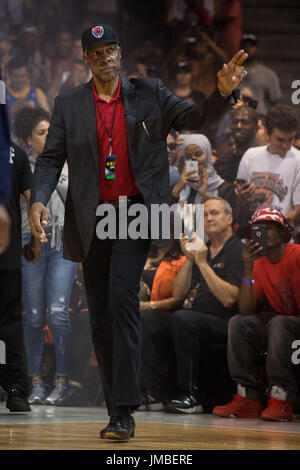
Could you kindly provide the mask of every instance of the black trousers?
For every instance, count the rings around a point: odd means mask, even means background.
[[[86,293],[90,315],[91,331],[93,344],[99,367],[107,407],[109,416],[115,411],[117,406],[128,406],[133,409],[137,408],[141,403],[140,378],[141,350],[141,331],[139,305],[138,297],[142,273],[147,257],[151,241],[147,239],[99,240],[95,234],[89,254],[83,265],[83,270]]]
[[[256,364],[256,359],[262,353],[267,352],[266,367],[266,372],[270,387],[276,385],[284,389],[287,393],[289,399],[293,400],[297,392],[297,385],[293,369],[292,356],[293,351],[292,346],[293,341],[300,338],[300,318],[286,315],[280,315],[273,312],[264,312],[256,315],[236,315],[230,320],[228,330],[228,363],[231,376],[234,381],[245,387],[249,398],[259,398],[261,392],[264,391],[264,384],[261,378],[258,374]]]
[[[28,395],[29,387],[29,382],[26,356],[25,352],[22,313],[22,305],[21,270],[0,270],[0,340],[5,343],[6,355],[6,364],[0,364],[0,376],[1,384],[6,391],[12,387],[17,387],[25,397]]]
[[[228,318],[224,318],[218,315],[189,310],[184,309],[175,312],[172,318],[172,334],[177,360],[177,378],[178,386],[182,389],[199,385],[200,381],[205,380],[205,376],[200,380],[200,373],[203,354],[203,349],[209,344],[226,344],[228,327]]]
[[[142,355],[141,378],[141,387],[143,391],[147,390],[153,393],[156,398],[160,400],[167,400],[173,398],[177,388],[176,358],[171,331],[171,322],[172,312],[162,312],[158,310],[141,310],[142,334]]]
[[[145,386],[150,387],[151,383],[162,383],[163,379],[162,367],[161,363],[168,361],[167,356],[171,356],[173,348],[175,356],[177,375],[177,388],[184,389],[199,385],[203,351],[207,345],[213,343],[226,344],[227,338],[228,319],[216,315],[184,309],[167,315],[160,312],[152,311],[144,311],[142,316],[143,334],[143,371],[142,378]]]

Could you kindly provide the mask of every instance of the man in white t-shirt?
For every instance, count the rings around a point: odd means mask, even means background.
[[[273,207],[283,213],[289,223],[293,226],[299,222],[300,218],[300,151],[293,147],[296,132],[299,122],[297,115],[291,107],[283,105],[277,105],[269,110],[266,121],[266,126],[269,138],[268,145],[248,149],[243,156],[238,169],[237,178],[238,182],[236,186],[240,203],[246,208],[242,213],[247,213],[246,207],[251,214],[255,209],[265,206]]]

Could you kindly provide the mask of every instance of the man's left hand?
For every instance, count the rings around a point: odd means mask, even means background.
[[[195,263],[199,266],[203,264],[207,263],[207,257],[208,249],[206,245],[203,240],[199,239],[194,235],[192,239],[189,240],[186,236],[182,236],[181,241],[181,248],[184,255],[191,259],[194,259]],[[199,242],[199,248],[189,249],[189,245],[194,244],[196,241],[197,245]]]
[[[229,96],[232,92],[239,84],[247,74],[246,70],[242,65],[249,55],[242,50],[239,50],[234,56],[228,63],[229,64],[224,64],[223,68],[219,71],[217,75],[218,79],[218,88],[220,92],[224,94]]]

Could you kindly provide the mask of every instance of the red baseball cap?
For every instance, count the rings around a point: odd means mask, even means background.
[[[251,219],[247,228],[247,234],[250,238],[251,230],[251,226],[253,223],[268,222],[272,222],[280,225],[282,229],[283,241],[285,243],[289,242],[291,237],[291,229],[287,223],[283,215],[277,210],[273,208],[269,207],[264,207],[255,211],[252,215]]]

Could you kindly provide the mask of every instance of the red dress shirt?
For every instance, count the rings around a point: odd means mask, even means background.
[[[136,185],[134,177],[131,168],[129,158],[127,132],[124,111],[124,105],[121,90],[121,81],[119,77],[119,83],[117,91],[114,97],[108,102],[101,99],[98,95],[93,81],[93,87],[96,112],[98,141],[99,149],[99,162],[100,190],[99,201],[109,201],[118,200],[120,195],[130,197],[141,193]],[[116,155],[116,171],[114,180],[104,180],[105,170],[105,160],[110,152],[109,137],[107,132],[111,133],[114,111],[115,115],[112,136],[112,155]],[[97,104],[103,121],[107,129],[105,129],[99,115]]]

